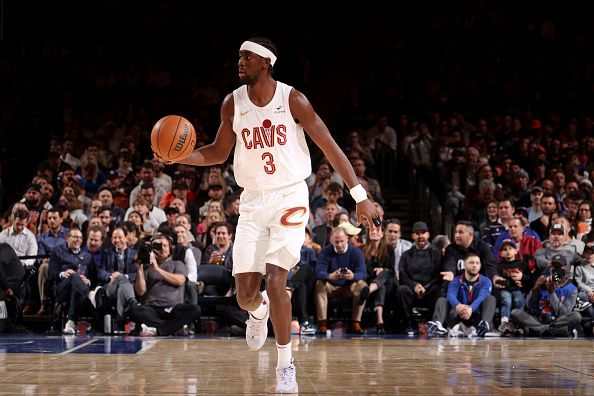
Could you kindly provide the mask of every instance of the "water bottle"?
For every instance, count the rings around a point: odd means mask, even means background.
[[[111,316],[110,314],[106,314],[105,316],[104,314],[104,326],[103,330],[104,334],[111,334],[112,332],[112,323]]]

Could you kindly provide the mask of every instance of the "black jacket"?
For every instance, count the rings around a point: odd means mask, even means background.
[[[427,249],[421,250],[417,249],[414,244],[409,250],[405,251],[402,255],[399,268],[400,270],[400,284],[409,286],[413,290],[418,283],[427,288],[427,285],[441,282],[442,258],[440,250],[431,244]]]
[[[464,267],[464,260],[469,252],[475,253],[479,256],[481,263],[480,273],[489,277],[489,279],[498,274],[496,260],[487,244],[480,240],[474,238],[468,249],[463,248],[455,243],[450,244],[446,249],[443,262],[444,271],[449,271],[453,272],[455,276],[462,274]]]

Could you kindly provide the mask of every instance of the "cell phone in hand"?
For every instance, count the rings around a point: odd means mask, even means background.
[[[345,274],[348,273],[348,268],[343,268],[345,267],[341,268],[340,267],[340,272],[341,274]]]

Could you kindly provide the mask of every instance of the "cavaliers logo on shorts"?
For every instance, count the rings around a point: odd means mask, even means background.
[[[283,226],[291,228],[294,228],[302,226],[304,222],[304,215],[308,212],[306,207],[301,206],[299,207],[295,207],[286,209],[281,217],[280,221]]]

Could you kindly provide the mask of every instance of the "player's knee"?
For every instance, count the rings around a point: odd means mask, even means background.
[[[238,304],[242,309],[247,310],[252,310],[255,304],[257,308],[257,302],[259,303],[258,293],[254,294],[255,293],[249,293],[244,289],[238,289],[236,296]]]

